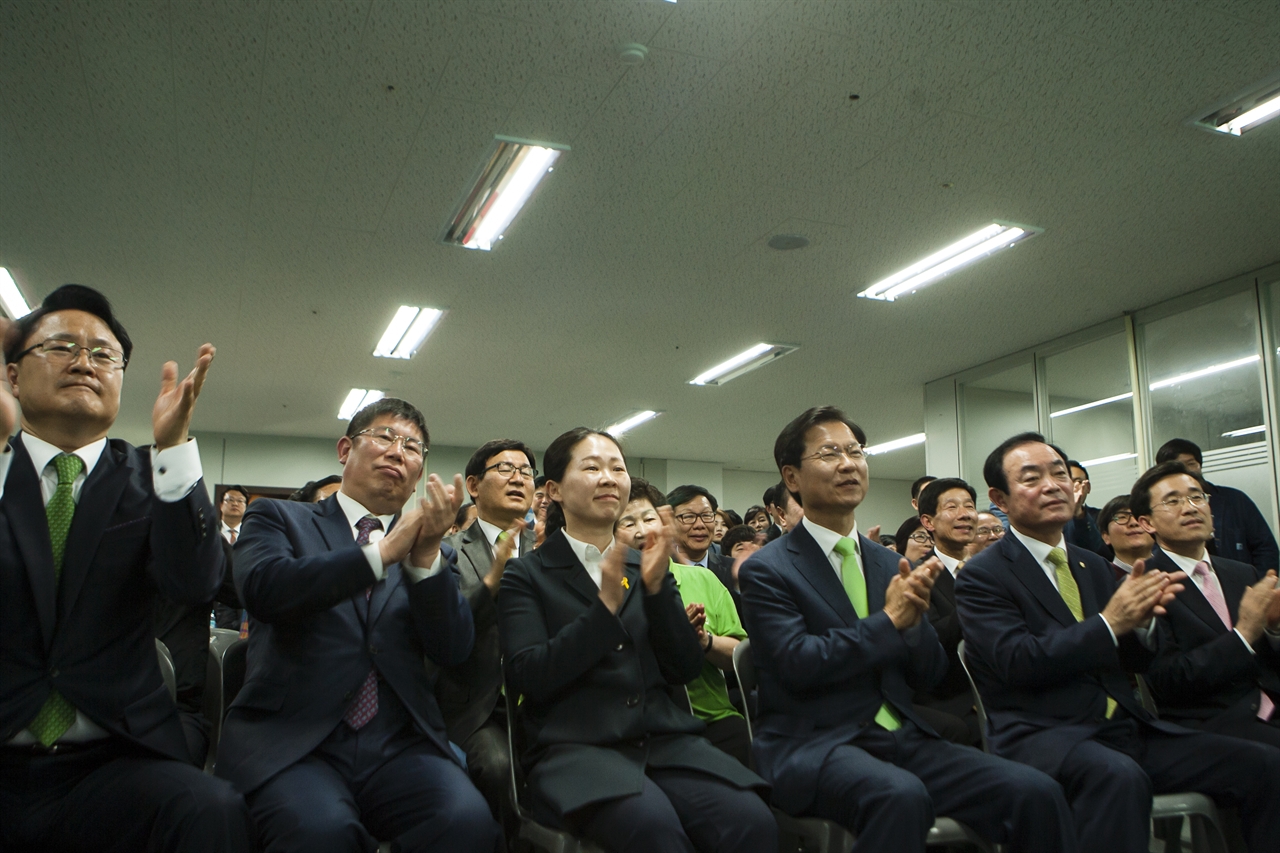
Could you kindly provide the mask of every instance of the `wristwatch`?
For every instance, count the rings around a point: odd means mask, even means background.
[[[711,649],[714,638],[714,635],[709,631],[705,631],[707,642],[705,647],[703,650],[705,654],[709,653]]]

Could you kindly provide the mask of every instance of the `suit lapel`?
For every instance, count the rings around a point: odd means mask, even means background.
[[[1005,558],[1010,561],[1012,572],[1050,614],[1063,625],[1069,627],[1075,625],[1077,621],[1058,591],[1046,575],[1045,571],[1028,550],[1015,536],[1007,535],[1001,539],[999,545]]]
[[[542,556],[545,568],[556,571],[562,582],[588,605],[593,603],[599,597],[599,589],[583,565],[579,561],[565,538],[563,531],[557,531],[557,534],[548,539],[538,551]]]
[[[954,591],[955,585],[955,581],[954,577],[944,564],[943,570],[939,574],[936,580],[932,591],[932,595],[940,597],[954,608],[955,602],[955,596]]]
[[[1184,589],[1176,598],[1199,619],[1206,624],[1215,635],[1225,634],[1228,630],[1192,578],[1188,577],[1183,583]],[[1148,563],[1152,569],[1168,572],[1181,571],[1165,551],[1157,548]],[[1234,622],[1236,614],[1231,612],[1231,606],[1227,605]],[[1224,597],[1227,590],[1224,584]],[[1219,576],[1220,583],[1223,578]]]
[[[1086,563],[1080,559],[1078,550],[1074,545],[1067,544],[1068,566],[1076,580],[1081,599],[1082,612],[1085,618],[1100,613],[1106,602],[1099,600],[1101,591],[1096,589],[1091,581],[1083,581]],[[1078,569],[1082,574],[1076,575]]]
[[[62,592],[59,603],[60,618],[71,612],[86,578],[104,531],[113,517],[133,471],[128,462],[127,454],[118,451],[109,440],[96,465],[82,486],[66,544],[61,581]]]
[[[14,455],[5,485],[3,507],[11,523],[11,529],[26,568],[46,649],[51,645],[55,623],[57,591],[55,585],[52,549],[38,476],[19,434],[11,440]]]
[[[885,559],[885,555],[878,549],[870,547],[873,543],[864,536],[859,535],[859,546],[867,591],[868,614],[875,614],[884,608],[887,587],[898,572],[898,564],[896,559]],[[843,584],[840,591],[844,592]]]
[[[318,532],[330,551],[340,550],[354,545],[354,538],[351,528],[335,494],[318,503],[318,513],[312,518]],[[363,591],[351,596],[350,601],[358,618],[363,625],[367,620],[368,604]]]
[[[801,524],[787,536],[787,548],[792,558],[792,562],[797,571],[815,590],[848,627],[852,627],[857,623],[858,617],[838,575],[816,541]],[[870,592],[872,584],[868,581],[868,602],[870,611]],[[883,608],[883,590],[879,593]]]
[[[493,556],[487,541],[477,519],[463,534],[460,544],[460,550],[466,557],[471,570],[478,581],[482,582],[485,575],[492,564]]]

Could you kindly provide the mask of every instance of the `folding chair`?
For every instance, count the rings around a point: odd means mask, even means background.
[[[159,664],[164,682],[172,699],[176,701],[176,672],[172,656],[166,645],[160,640],[156,638],[155,642]]]
[[[600,848],[589,842],[578,839],[567,831],[554,829],[539,823],[526,811],[521,801],[524,783],[516,741],[517,708],[512,691],[505,678],[505,662],[503,662],[503,695],[506,711],[507,742],[510,756],[510,787],[509,794],[514,811],[520,823],[519,838],[536,849],[550,853],[605,853]]]
[[[1229,848],[1222,830],[1222,820],[1216,805],[1211,798],[1199,793],[1155,794],[1152,808],[1153,836],[1164,843],[1166,853],[1178,853],[1181,849],[1180,828],[1183,817],[1191,819],[1192,853],[1228,853]],[[958,645],[958,655],[971,686],[982,736],[983,751],[991,752],[988,740],[988,724],[982,699],[967,663],[964,640]],[[1144,680],[1138,675],[1138,685],[1144,708],[1157,717],[1155,706]]]
[[[857,836],[837,822],[815,817],[794,817],[773,807],[773,813],[778,823],[784,848],[802,853],[851,853]],[[969,847],[982,853],[989,853],[992,849],[984,840],[966,826],[950,818],[943,817],[937,819],[927,835],[926,844],[931,847]],[[741,641],[733,651],[733,669],[745,698],[757,685],[756,673],[750,655],[750,639]],[[749,712],[746,716],[749,740],[754,741],[754,723]]]
[[[209,650],[206,673],[205,687],[202,699],[202,711],[210,725],[210,736],[209,747],[204,769],[208,773],[212,773],[215,762],[222,721],[225,711],[223,700],[223,684],[224,680],[223,667],[224,656],[228,648],[242,641],[237,630],[213,628],[210,633]]]

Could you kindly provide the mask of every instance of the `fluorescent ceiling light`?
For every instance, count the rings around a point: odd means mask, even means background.
[[[497,135],[485,163],[463,201],[452,216],[443,236],[443,242],[471,249],[491,250],[531,195],[544,176],[553,170],[555,163],[568,146],[535,143]]]
[[[712,385],[722,385],[735,378],[795,351],[799,347],[792,345],[760,343],[750,348],[690,380],[688,384],[701,386]]]
[[[1254,434],[1264,433],[1266,429],[1265,425],[1258,425],[1250,427],[1225,432],[1220,435],[1223,437],[1241,437]]]
[[[876,455],[924,443],[926,439],[926,434],[922,432],[913,435],[879,444],[866,446],[864,450],[867,455]]]
[[[378,343],[372,354],[377,357],[407,359],[411,358],[443,315],[444,311],[431,308],[418,308],[410,306],[400,306]]]
[[[1136,458],[1137,453],[1125,453],[1082,461],[1078,464],[1086,468],[1118,462]]]
[[[890,301],[921,288],[944,277],[954,271],[1020,241],[1043,233],[1043,229],[1002,223],[993,223],[857,293],[859,297]]]
[[[385,396],[385,392],[377,390],[369,390],[353,387],[346,397],[340,408],[338,415],[339,420],[349,420],[366,406],[381,399]]]
[[[1127,392],[1122,394],[1086,403],[1065,409],[1050,413],[1050,417],[1054,418],[1075,413],[1111,403],[1133,398],[1132,392]]]
[[[1256,362],[1261,359],[1257,354],[1228,362],[1217,364],[1162,380],[1150,384],[1150,390],[1157,390],[1192,380]]]
[[[658,416],[660,412],[652,410],[645,410],[630,416],[625,419],[605,428],[603,432],[619,437],[633,428]]]
[[[1192,124],[1206,130],[1237,137],[1280,115],[1280,73],[1254,86],[1248,92],[1200,113],[1188,121]]]
[[[8,317],[14,321],[27,315],[31,310],[16,283],[6,268],[0,266],[0,300]]]

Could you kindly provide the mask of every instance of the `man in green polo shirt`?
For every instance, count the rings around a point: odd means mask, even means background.
[[[711,571],[703,567],[677,564],[673,560],[670,569],[704,650],[704,661],[701,675],[686,686],[694,715],[706,723],[705,737],[722,750],[749,766],[750,744],[745,720],[730,701],[723,669],[731,669],[733,649],[746,637],[729,591]],[[667,503],[663,493],[642,478],[632,478],[629,501],[614,530],[620,541],[641,548],[649,528],[661,525],[656,508]]]

